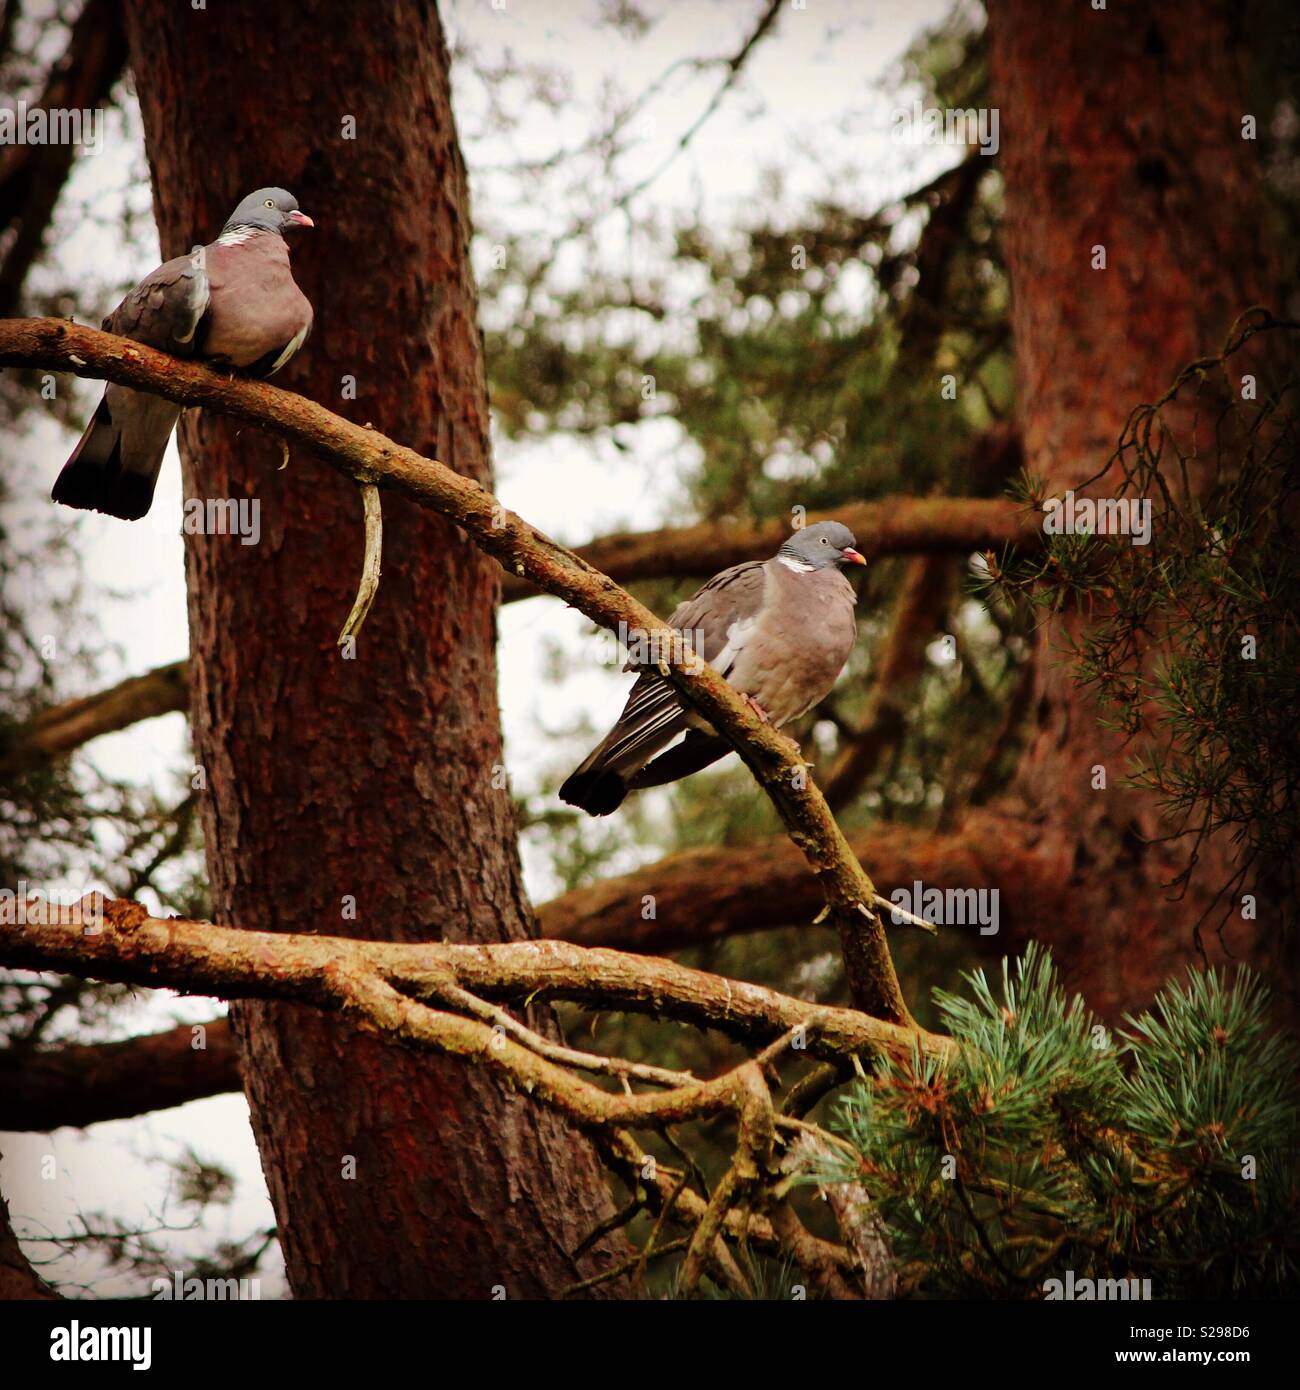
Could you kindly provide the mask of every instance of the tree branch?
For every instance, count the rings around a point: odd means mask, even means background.
[[[202,405],[252,422],[312,450],[346,476],[403,493],[461,525],[477,546],[509,570],[564,600],[604,627],[642,634],[664,657],[660,667],[669,681],[735,747],[758,780],[822,886],[829,917],[838,930],[855,1003],[868,1012],[899,1023],[911,1022],[879,921],[870,907],[876,892],[870,878],[852,854],[825,801],[783,737],[759,720],[741,697],[707,664],[699,663],[682,639],[605,575],[501,506],[484,487],[368,428],[358,426],[297,395],[260,382],[226,378],[200,364],[181,361],[131,341],[59,320],[0,320],[0,365],[39,367],[112,380],[183,404]]]
[[[732,935],[809,923],[822,904],[797,850],[782,836],[738,846],[680,850],[644,867],[570,891],[537,908],[544,936],[588,946],[661,953]],[[1050,915],[1062,892],[1055,865],[1037,853],[1038,830],[1028,822],[990,811],[973,812],[960,831],[941,835],[922,827],[882,825],[852,834],[851,850],[875,865],[885,897],[892,889],[921,881],[926,887],[992,889],[999,893],[998,945],[1005,945],[1005,935]],[[646,901],[653,903],[654,917],[645,917]]]
[[[1041,544],[1041,531],[1020,505],[1006,500],[917,498],[902,496],[871,502],[846,503],[833,512],[809,513],[808,521],[839,518],[855,532],[864,551],[874,557],[902,553],[935,555]],[[641,532],[611,534],[576,548],[573,553],[620,584],[648,579],[707,576],[738,562],[775,550],[788,533],[783,521],[727,522]],[[44,764],[101,735],[168,711],[188,711],[188,663],[182,659],[93,695],[53,707],[12,734],[7,750],[0,751],[0,777]],[[519,576],[505,574],[502,583],[503,604],[537,597],[544,592]]]
[[[0,1131],[49,1131],[65,1125],[81,1127],[106,1120],[126,1118],[242,1088],[236,1045],[226,1019],[218,1017],[203,1025],[202,1047],[195,1047],[196,1033],[193,1025],[182,1025],[168,1031],[110,1043],[78,1045],[0,1054]]]
[[[102,734],[118,731],[142,720],[178,710],[188,710],[188,662],[177,661],[123,681],[106,690],[44,710],[27,724],[12,730],[6,746],[0,749],[0,778],[49,763]]]
[[[707,1270],[728,1287],[744,1293],[747,1282],[725,1242],[751,1242],[814,1269],[821,1284],[841,1288],[857,1262],[852,1251],[815,1239],[785,1215],[777,1150],[825,1133],[776,1109],[767,1070],[795,1044],[811,1055],[873,1062],[881,1051],[910,1056],[913,1046],[941,1059],[952,1056],[952,1041],[844,1009],[825,1008],[660,960],[539,940],[495,945],[404,944],[252,931],[190,920],[153,918],[138,904],[91,895],[71,912],[40,911],[35,899],[0,930],[0,963],[24,968],[68,970],[107,979],[238,997],[288,1000],[343,1014],[358,1028],[418,1050],[441,1053],[493,1068],[509,1083],[592,1134],[607,1161],[626,1179],[637,1203],[692,1229],[683,1272],[688,1288]],[[563,998],[683,1019],[765,1047],[756,1056],[709,1080],[577,1052],[540,1036],[488,1002],[494,998],[524,1005],[538,999]],[[728,1116],[736,1125],[736,1150],[728,1170],[706,1199],[688,1190],[680,1175],[650,1164],[629,1131]],[[576,1075],[581,1070],[621,1076],[623,1091],[607,1090]]]
[[[1043,540],[1038,520],[1020,504],[1007,499],[891,497],[871,502],[847,502],[829,511],[809,512],[807,521],[839,519],[853,531],[868,559],[893,554],[966,554],[1013,545],[1037,548]],[[577,548],[575,554],[619,583],[650,579],[709,576],[726,567],[772,553],[790,533],[787,522],[777,519],[765,521],[710,522],[649,532],[614,533]],[[521,578],[506,576],[501,601],[512,602],[535,596],[539,590]]]
[[[526,988],[545,985],[553,991],[542,996],[604,1009],[613,1003],[633,1011],[654,1013],[660,987],[671,988],[676,1001],[662,1004],[666,1015],[703,1026],[724,1027],[740,1042],[762,1043],[799,1016],[751,986],[714,984],[701,993],[701,976],[666,962],[656,963],[670,973],[643,977],[639,966],[629,974],[612,967],[627,963],[621,952],[661,953],[731,935],[809,923],[822,902],[799,851],[782,835],[744,846],[679,851],[643,868],[568,892],[536,909],[543,935],[553,941],[604,949],[600,974],[589,978],[586,954],[546,956]],[[190,1027],[118,1043],[41,1051],[23,1058],[36,1075],[0,1065],[0,1130],[45,1129],[137,1114],[240,1088],[237,1060],[224,1018],[208,1024],[207,1053],[190,1053]],[[1000,945],[1043,906],[1050,867],[1035,855],[1033,826],[999,818],[996,823],[977,816],[968,832],[941,835],[916,827],[883,826],[855,833],[849,840],[854,853],[877,865],[884,891],[920,880],[930,887],[996,888],[1001,896]],[[841,1059],[872,1034],[831,1030],[821,1046]],[[500,974],[484,974],[474,984],[504,999],[520,1000],[524,986],[508,992]],[[654,898],[655,917],[643,917],[646,897]]]
[[[680,851],[640,869],[568,892],[537,908],[542,934],[553,942],[603,949],[601,973],[589,978],[586,954],[548,956],[537,963],[552,997],[603,1009],[613,1004],[639,1012],[655,1012],[658,989],[668,986],[676,998],[662,1010],[686,1023],[725,1028],[740,1042],[762,1043],[799,1016],[751,986],[714,984],[702,992],[697,973],[660,961],[667,974],[623,973],[624,952],[659,953],[735,934],[809,923],[822,902],[799,851],[782,835],[744,846]],[[22,1064],[36,1068],[35,1076],[0,1064],[0,1130],[45,1129],[137,1114],[240,1088],[237,1060],[224,1018],[208,1024],[206,1053],[190,1053],[190,1027],[118,1043],[55,1049],[29,1054]],[[1050,867],[1034,853],[1034,827],[1001,818],[994,822],[977,816],[967,832],[938,835],[920,828],[888,826],[857,832],[849,840],[855,853],[879,866],[882,888],[913,884],[997,889],[1001,896],[1000,947],[1043,906]],[[831,1030],[820,1047],[841,1058],[875,1034]],[[505,999],[526,998],[499,974],[484,974],[474,984]],[[646,897],[654,898],[655,917],[642,916]]]
[[[99,910],[83,916],[33,908],[28,920],[0,926],[0,965],[58,972],[224,998],[280,999],[350,1014],[357,1005],[346,995],[349,983],[364,976],[406,992],[408,997],[456,1006],[455,990],[468,990],[479,998],[511,1003],[559,1000],[667,1017],[720,1031],[740,1042],[763,1046],[801,1024],[808,1030],[807,1053],[827,1059],[870,1056],[882,1048],[909,1054],[914,1040],[938,1056],[949,1053],[949,1040],[848,1009],[822,1007],[744,982],[727,980],[663,959],[548,940],[467,946],[434,941],[416,945],[252,931],[181,918],[155,919],[138,903],[90,895],[82,904]],[[82,921],[102,921],[101,932],[86,932]]]

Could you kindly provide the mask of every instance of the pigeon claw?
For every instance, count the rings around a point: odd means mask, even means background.
[[[742,697],[759,719],[764,723],[770,723],[769,717],[765,709],[751,696],[746,694]]]

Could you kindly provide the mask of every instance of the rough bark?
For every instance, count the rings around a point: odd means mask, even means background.
[[[495,569],[436,514],[394,507],[386,528],[384,586],[352,661],[332,648],[361,566],[357,490],[301,453],[279,474],[270,442],[205,412],[190,415],[180,431],[187,497],[259,497],[263,532],[258,548],[198,535],[186,540],[195,759],[206,773],[203,819],[214,911],[251,926],[287,932],[324,919],[359,937],[417,940],[435,917],[454,941],[524,940],[531,928],[520,880],[510,796],[492,781],[501,756],[494,656]],[[316,308],[315,335],[284,379],[360,422],[391,430],[481,484],[489,483],[486,393],[471,271],[466,179],[452,121],[444,40],[432,5],[228,4],[199,11],[158,0],[128,5],[130,56],[139,90],[163,249],[170,256],[211,235],[241,195],[265,182],[289,186],[319,229],[295,247],[295,273]],[[590,1147],[559,1120],[507,1093],[488,1072],[405,1052],[291,1004],[257,1003],[235,1009],[251,1112],[295,1296],[486,1298],[497,1284],[511,1297],[546,1296],[601,1265],[611,1245],[579,1263],[569,1256],[608,1204]],[[343,377],[356,378],[356,401],[342,396]],[[356,139],[345,139],[344,117],[355,117]]]
[[[1006,251],[1011,278],[1020,421],[1027,465],[1056,496],[1099,472],[1113,453],[1125,419],[1136,404],[1157,398],[1187,361],[1220,348],[1235,317],[1266,294],[1255,146],[1241,137],[1245,15],[1225,0],[1161,0],[1139,7],[1045,7],[1030,0],[999,0],[990,6],[992,73],[1002,132],[1001,166],[1006,180]],[[1195,957],[1193,925],[1204,910],[1216,926],[1230,872],[1230,850],[1221,837],[1202,846],[1199,869],[1185,898],[1174,902],[1164,885],[1187,863],[1190,842],[1150,843],[1168,832],[1153,797],[1118,787],[1132,753],[1099,724],[1091,697],[1077,689],[1060,649],[1064,629],[1050,622],[1040,632],[1034,705],[1037,721],[1016,789],[1045,831],[1041,853],[1063,889],[1064,912],[1039,924],[1073,984],[1104,1015],[1147,1004],[1156,989]],[[1232,913],[1222,943],[1208,938],[1211,957],[1263,960],[1249,926]],[[1092,790],[1092,767],[1107,768],[1107,790]],[[1114,495],[1113,473],[1092,488],[1094,496]],[[1096,246],[1106,247],[1106,269],[1090,268]],[[1063,621],[1077,633],[1081,619],[1071,613]]]

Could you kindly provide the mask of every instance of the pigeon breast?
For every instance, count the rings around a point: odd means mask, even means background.
[[[265,360],[265,374],[278,369],[304,341],[312,323],[312,307],[292,277],[288,248],[280,234],[255,230],[248,235],[214,243],[205,250],[210,294],[202,350],[205,357],[223,360],[238,368],[248,368]]]
[[[830,692],[852,651],[855,639],[855,593],[847,579],[835,567],[799,572],[776,558],[765,565],[766,579],[762,609],[729,676],[732,685],[761,705],[774,725],[780,726],[801,715]]]

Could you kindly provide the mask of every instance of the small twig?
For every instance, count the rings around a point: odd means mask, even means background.
[[[774,1120],[776,1128],[796,1131],[802,1136],[813,1138],[821,1143],[839,1148],[855,1160],[861,1159],[860,1152],[849,1142],[811,1122],[791,1116],[777,1115]]]
[[[449,983],[438,991],[446,1003],[496,1027],[532,1052],[550,1061],[588,1071],[622,1077],[627,1095],[634,1094],[626,1083],[629,1077],[654,1085],[670,1087],[686,1087],[699,1084],[698,1078],[687,1072],[674,1071],[620,1058],[585,1052],[550,1041],[517,1020],[505,1009],[481,999],[469,991]]]
[[[629,1223],[642,1210],[642,1204],[635,1198],[620,1210],[599,1222],[593,1230],[570,1253],[570,1258],[575,1261],[583,1256],[603,1238]]]
[[[694,1181],[703,1198],[707,1201],[709,1190],[707,1180],[693,1155],[678,1142],[669,1125],[658,1125],[656,1131],[664,1141],[683,1161],[685,1170]]]
[[[824,1062],[794,1083],[787,1093],[782,1110],[787,1117],[801,1118],[810,1110],[831,1090],[845,1083],[848,1078],[843,1064]]]
[[[738,1147],[736,1160],[718,1183],[688,1243],[686,1257],[681,1270],[682,1287],[688,1295],[694,1292],[706,1267],[714,1268],[721,1278],[723,1285],[742,1298],[752,1298],[753,1292],[750,1284],[727,1249],[722,1237],[728,1210],[747,1185],[743,1172],[750,1156],[744,1153],[743,1139]]]
[[[754,1059],[761,1068],[772,1064],[799,1038],[815,1034],[818,1029],[818,1019],[814,1017],[806,1023],[801,1022],[795,1025],[760,1051]]]
[[[741,1205],[761,1184],[772,1152],[774,1129],[771,1096],[763,1077],[762,1065],[756,1060],[736,1069],[728,1075],[734,1086],[734,1107],[737,1125],[736,1146],[731,1166],[717,1183],[692,1236],[681,1271],[682,1286],[688,1294],[695,1290],[706,1264],[716,1258],[728,1285],[742,1297],[753,1297],[748,1281],[728,1254],[722,1236],[730,1207]],[[747,1223],[741,1229],[747,1240]]]
[[[938,934],[936,925],[929,922],[876,893],[873,897],[873,906],[895,915],[903,921],[921,928],[934,936]]]
[[[635,1266],[632,1282],[635,1287],[642,1282],[647,1261],[656,1251],[656,1246],[663,1227],[690,1178],[690,1170],[683,1171],[677,1183],[661,1208],[645,1245]],[[683,1240],[681,1244],[687,1244],[689,1240]]]
[[[368,614],[379,585],[382,548],[382,517],[379,490],[375,484],[363,480],[360,484],[363,504],[365,528],[365,549],[362,574],[354,604],[337,640],[337,646],[342,647],[357,636]]]
[[[568,1285],[560,1291],[559,1297],[563,1298],[617,1278],[636,1268],[642,1257],[642,1252],[638,1252],[606,1270],[592,1277]],[[689,1237],[680,1237],[651,1252],[651,1257],[660,1257],[684,1248],[688,1243]]]
[[[626,1130],[595,1131],[594,1140],[610,1168],[628,1183],[639,1183],[644,1170],[645,1155]],[[723,1236],[739,1242],[743,1237],[763,1252],[779,1256],[786,1253],[767,1216],[746,1214],[744,1230],[740,1213],[732,1209],[724,1220]],[[682,1190],[670,1217],[674,1224],[694,1228],[703,1217],[707,1204],[706,1199],[687,1188]],[[646,1181],[648,1205],[663,1204],[681,1175],[658,1164],[653,1176]],[[819,1251],[846,1275],[854,1275],[857,1267],[856,1258],[847,1248],[816,1240]]]

